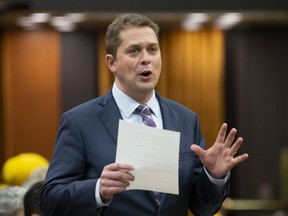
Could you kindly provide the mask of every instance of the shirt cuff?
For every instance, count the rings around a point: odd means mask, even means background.
[[[230,171],[221,179],[216,179],[212,177],[211,177],[206,168],[205,166],[204,168],[205,172],[207,175],[210,181],[214,184],[219,187],[224,187],[227,182],[229,179],[230,175]]]
[[[100,195],[100,179],[98,179],[96,183],[95,192],[96,204],[96,208],[101,208],[107,206],[108,206],[111,201],[110,199],[108,202],[103,202]]]

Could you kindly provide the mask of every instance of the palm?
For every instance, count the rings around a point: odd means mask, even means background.
[[[201,149],[198,145],[192,145],[191,148],[200,158],[203,164],[206,168],[211,176],[215,178],[220,178],[226,174],[236,165],[248,158],[248,154],[238,155],[240,156],[234,157],[234,156],[240,147],[243,142],[243,140],[240,136],[234,143],[234,139],[237,131],[233,127],[226,138],[227,124],[223,124],[219,132],[215,142],[213,146],[206,150]]]

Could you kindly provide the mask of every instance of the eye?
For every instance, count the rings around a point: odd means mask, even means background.
[[[158,51],[158,47],[156,46],[152,46],[154,47],[151,47],[148,49],[149,53],[154,54],[156,54]]]
[[[138,54],[139,52],[140,51],[136,48],[130,48],[130,50],[129,48],[127,52],[128,54],[133,56]]]

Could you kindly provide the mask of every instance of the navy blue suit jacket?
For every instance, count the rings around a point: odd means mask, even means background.
[[[116,148],[119,121],[122,117],[110,90],[106,95],[89,101],[70,110],[63,114],[61,120],[54,152],[49,167],[45,182],[40,194],[40,205],[43,216],[83,216],[102,215],[113,216],[152,216],[156,215],[171,216],[186,216],[189,208],[195,215],[204,216],[213,215],[221,206],[223,200],[227,194],[227,185],[224,192],[220,192],[210,181],[204,171],[200,159],[190,149],[190,144],[197,144],[205,149],[205,142],[200,131],[199,119],[195,113],[181,105],[157,95],[160,105],[163,121],[163,128],[180,132],[179,179],[179,195],[164,194],[159,207],[156,202],[151,191],[137,190],[130,190],[114,195],[113,199],[108,208],[96,209],[95,190],[96,181],[100,178],[103,167],[111,163],[115,162]]]

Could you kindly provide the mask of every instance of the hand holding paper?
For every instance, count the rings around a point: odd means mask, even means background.
[[[135,169],[130,173],[134,175],[135,180],[131,182],[127,189],[139,189],[155,191],[167,193],[177,194],[179,193],[178,178],[179,145],[180,139],[180,133],[178,132],[163,130],[120,120],[119,125],[118,140],[117,147],[116,162],[131,164]]]

